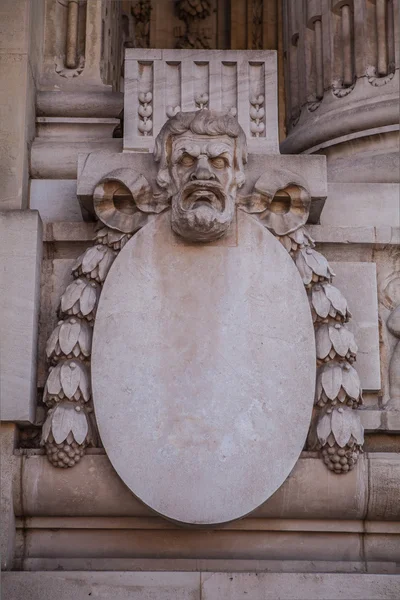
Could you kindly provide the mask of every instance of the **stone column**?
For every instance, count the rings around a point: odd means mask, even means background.
[[[301,2],[294,0],[283,0],[287,125],[287,137],[281,148],[283,153],[324,153],[328,158],[328,181],[355,182],[380,182],[391,183],[398,180],[398,110],[399,92],[398,61],[398,0],[308,0]]]

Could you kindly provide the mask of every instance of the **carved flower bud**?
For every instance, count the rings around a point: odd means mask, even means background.
[[[309,247],[304,249],[300,249],[297,253],[295,258],[295,262],[303,281],[304,285],[308,287],[314,283],[323,282],[330,282],[333,276],[335,275],[331,269],[328,262],[325,257],[318,252]]]
[[[359,452],[362,451],[362,445],[364,442],[364,431],[359,416],[356,411],[346,407],[334,409],[329,409],[319,417],[316,430],[319,447],[322,449],[322,454],[324,461],[328,468],[338,474],[347,472],[353,469],[358,459]]]
[[[107,246],[111,248],[116,251],[118,251],[122,249],[132,236],[132,234],[128,234],[103,226],[96,233],[95,239],[98,244],[102,244]]]
[[[350,365],[346,362],[330,362],[323,366],[319,371],[317,375],[316,394],[316,404],[321,407],[328,403],[335,405],[338,403],[345,404],[352,408],[356,408],[363,403],[362,390],[359,377],[357,371]]]
[[[67,315],[82,317],[89,321],[93,321],[94,319],[101,288],[99,284],[86,279],[78,278],[71,283],[67,288],[61,298],[61,312]]]
[[[84,409],[80,406],[67,401],[64,401],[48,411],[47,418],[43,426],[42,431],[41,445],[45,446],[48,459],[55,466],[62,468],[73,467],[81,458],[84,454],[84,449],[91,441],[91,431],[89,419]]]
[[[98,244],[87,249],[76,261],[72,269],[74,276],[77,277],[84,275],[88,278],[100,283],[104,282],[109,270],[117,255],[115,251],[108,247],[102,244]]]
[[[352,363],[355,361],[358,348],[353,335],[345,326],[338,323],[333,325],[324,323],[319,326],[316,331],[316,342],[317,358],[320,363],[327,362],[333,359],[340,358],[345,359]]]
[[[88,402],[91,396],[89,371],[82,361],[74,360],[67,360],[60,362],[49,370],[49,374],[45,385],[43,401],[50,406],[63,400],[78,401]]]
[[[282,236],[277,236],[277,238],[282,244],[289,253],[293,257],[299,249],[303,249],[309,247],[314,247],[314,241],[308,233],[304,227],[300,227],[300,228],[286,235]]]
[[[337,321],[346,322],[351,318],[351,314],[348,309],[347,302],[345,298],[339,290],[334,286],[328,283],[323,283],[312,286],[310,297],[310,301],[313,319],[314,322],[328,322],[330,318]]]
[[[70,317],[63,321],[60,321],[52,333],[47,342],[46,349],[46,354],[49,361],[56,364],[60,359],[71,358],[76,358],[80,360],[85,360],[90,356],[92,340],[92,329],[86,321],[75,317]]]

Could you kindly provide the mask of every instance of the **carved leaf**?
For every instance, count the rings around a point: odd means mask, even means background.
[[[354,399],[356,399],[360,396],[361,392],[361,386],[359,376],[357,372],[354,368],[349,365],[346,365],[346,368],[343,369],[342,376],[342,385],[347,395]]]
[[[81,258],[82,262],[82,269],[83,273],[88,274],[92,272],[96,268],[103,257],[107,248],[99,244],[98,245],[88,248],[82,256]]]
[[[83,280],[77,279],[70,284],[66,289],[64,293],[61,298],[61,308],[62,312],[65,312],[72,308],[75,303],[80,299],[84,284]]]
[[[320,443],[323,447],[327,442],[328,438],[331,433],[331,414],[325,413],[319,419],[317,426],[317,436]]]
[[[322,277],[330,277],[330,271],[328,262],[324,256],[311,248],[307,248],[304,252],[304,257],[307,264],[311,269],[314,273]]]
[[[332,426],[332,432],[339,446],[343,448],[349,441],[352,433],[352,418],[350,413],[351,409],[347,410],[341,408],[337,410],[333,410],[331,422]]]
[[[97,298],[97,287],[93,285],[88,284],[83,291],[80,300],[80,309],[81,313],[85,316],[92,312],[96,306]]]
[[[60,326],[59,333],[59,342],[61,350],[63,354],[67,355],[71,353],[74,347],[78,341],[80,330],[80,324],[77,320],[73,319],[69,319]]]
[[[350,409],[351,411],[351,433],[355,440],[357,444],[362,445],[364,442],[364,429],[361,423],[359,416],[356,411]]]
[[[80,370],[78,361],[73,361],[67,362],[61,364],[60,376],[62,388],[67,398],[72,399],[74,395],[78,388],[80,381]]]
[[[329,353],[331,349],[332,345],[329,335],[328,329],[328,325],[322,324],[316,331],[316,342],[317,358],[324,359]]]
[[[346,316],[347,308],[347,302],[345,298],[341,292],[334,286],[328,283],[324,285],[325,294],[327,298],[332,304],[332,305],[341,315]]]
[[[339,365],[333,365],[335,366],[325,367],[322,373],[321,378],[322,385],[326,395],[330,400],[334,400],[337,396],[341,387],[342,383],[342,370]]]
[[[112,250],[107,247],[103,257],[99,264],[99,278],[101,282],[104,282],[108,273],[108,272],[116,257],[116,253]]]
[[[312,271],[306,262],[301,249],[297,254],[295,260],[296,265],[302,278],[304,285],[308,285],[312,279]]]
[[[325,318],[328,316],[331,306],[329,301],[325,294],[322,286],[314,286],[312,290],[312,305],[319,317]]]
[[[82,411],[78,412],[75,408],[74,412],[72,425],[71,430],[76,442],[82,445],[86,438],[88,431],[88,424],[86,414]]]
[[[89,374],[87,370],[84,366],[85,365],[81,365],[80,372],[80,378],[79,387],[81,391],[83,397],[86,402],[90,399],[91,392],[90,385],[90,381]]]
[[[55,352],[59,338],[59,332],[62,322],[61,320],[51,334],[47,341],[46,348],[46,355],[48,359],[54,352]]]
[[[42,427],[42,431],[41,444],[43,444],[47,441],[52,429],[52,418],[54,410],[55,409],[50,409],[47,414],[47,417]]]
[[[91,352],[92,338],[92,328],[84,321],[80,321],[80,330],[78,343],[81,351],[84,356],[89,356]]]
[[[74,405],[68,402],[61,402],[55,409],[52,422],[52,432],[55,442],[58,444],[62,443],[67,437],[70,432],[71,432],[74,420]]]
[[[329,336],[336,353],[343,357],[345,357],[348,351],[348,346],[346,338],[347,337],[342,335],[342,329],[345,329],[339,325],[334,326],[329,326]]]
[[[45,397],[46,395],[46,391],[49,395],[53,395],[57,396],[61,390],[60,375],[60,365],[58,365],[50,370],[49,369],[49,374],[46,382],[45,389]]]

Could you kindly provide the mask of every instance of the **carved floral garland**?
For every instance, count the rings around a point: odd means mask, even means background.
[[[77,260],[72,269],[74,280],[66,289],[61,298],[60,314],[62,318],[47,341],[46,353],[51,365],[44,392],[44,402],[48,408],[47,418],[43,426],[41,444],[45,446],[48,459],[55,466],[63,468],[72,467],[81,459],[87,446],[96,443],[95,427],[91,419],[93,412],[90,379],[90,360],[93,324],[102,287],[112,264],[120,251],[133,234],[119,232],[99,222],[94,246],[87,249]],[[351,316],[345,298],[331,282],[334,275],[325,257],[314,249],[315,244],[304,226],[284,236],[276,235],[295,262],[308,294],[315,329],[317,362],[315,406],[307,447],[320,450],[325,464],[334,474],[346,473],[354,468],[363,445],[363,429],[356,410],[362,402],[362,391],[358,374],[352,365],[356,358],[357,346],[352,333],[347,329],[346,324]]]

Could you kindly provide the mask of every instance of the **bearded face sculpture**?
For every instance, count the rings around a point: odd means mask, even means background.
[[[237,190],[244,184],[244,165],[246,161],[246,146],[245,135],[234,117],[229,114],[220,114],[204,110],[193,113],[179,113],[167,122],[161,131],[156,141],[155,159],[161,161],[157,179],[158,185],[166,190],[172,205],[171,225],[175,233],[192,242],[209,242],[222,237],[228,229],[234,217]]]

